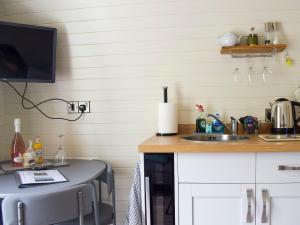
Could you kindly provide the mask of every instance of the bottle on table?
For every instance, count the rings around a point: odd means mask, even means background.
[[[44,163],[44,160],[42,148],[43,147],[39,136],[37,136],[33,145],[33,148],[36,154],[36,164],[40,165]]]
[[[19,118],[15,118],[14,120],[15,132],[11,146],[10,152],[11,158],[11,162],[12,166],[16,167],[20,167],[23,166],[23,155],[25,152],[25,146],[21,133],[20,134],[21,128],[21,121]]]
[[[36,162],[36,153],[33,148],[33,141],[31,140],[29,140],[29,146],[27,150],[23,155],[24,163],[23,161],[23,166],[26,167],[31,167],[35,166]]]

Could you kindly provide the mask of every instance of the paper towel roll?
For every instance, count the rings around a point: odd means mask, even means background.
[[[177,108],[175,103],[161,103],[159,104],[158,115],[158,134],[163,135],[168,135],[177,134],[178,130]]]

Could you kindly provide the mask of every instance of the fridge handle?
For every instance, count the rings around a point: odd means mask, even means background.
[[[150,199],[150,177],[145,177],[145,195],[146,199],[145,197],[146,209],[146,225],[151,225],[151,216]]]

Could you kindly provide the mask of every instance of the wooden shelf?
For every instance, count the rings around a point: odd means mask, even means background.
[[[262,45],[250,46],[246,45],[236,46],[230,46],[222,47],[222,48],[220,52],[222,54],[263,54],[275,54],[284,51],[287,47],[287,45],[283,44],[280,44],[276,45]]]

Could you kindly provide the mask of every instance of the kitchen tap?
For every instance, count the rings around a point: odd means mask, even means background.
[[[230,117],[231,121],[231,127],[229,127],[218,118],[215,115],[211,114],[206,114],[206,117],[212,117],[222,124],[225,127],[230,131],[231,131],[232,136],[233,135],[237,135],[238,133],[238,119],[237,121],[234,117]]]

